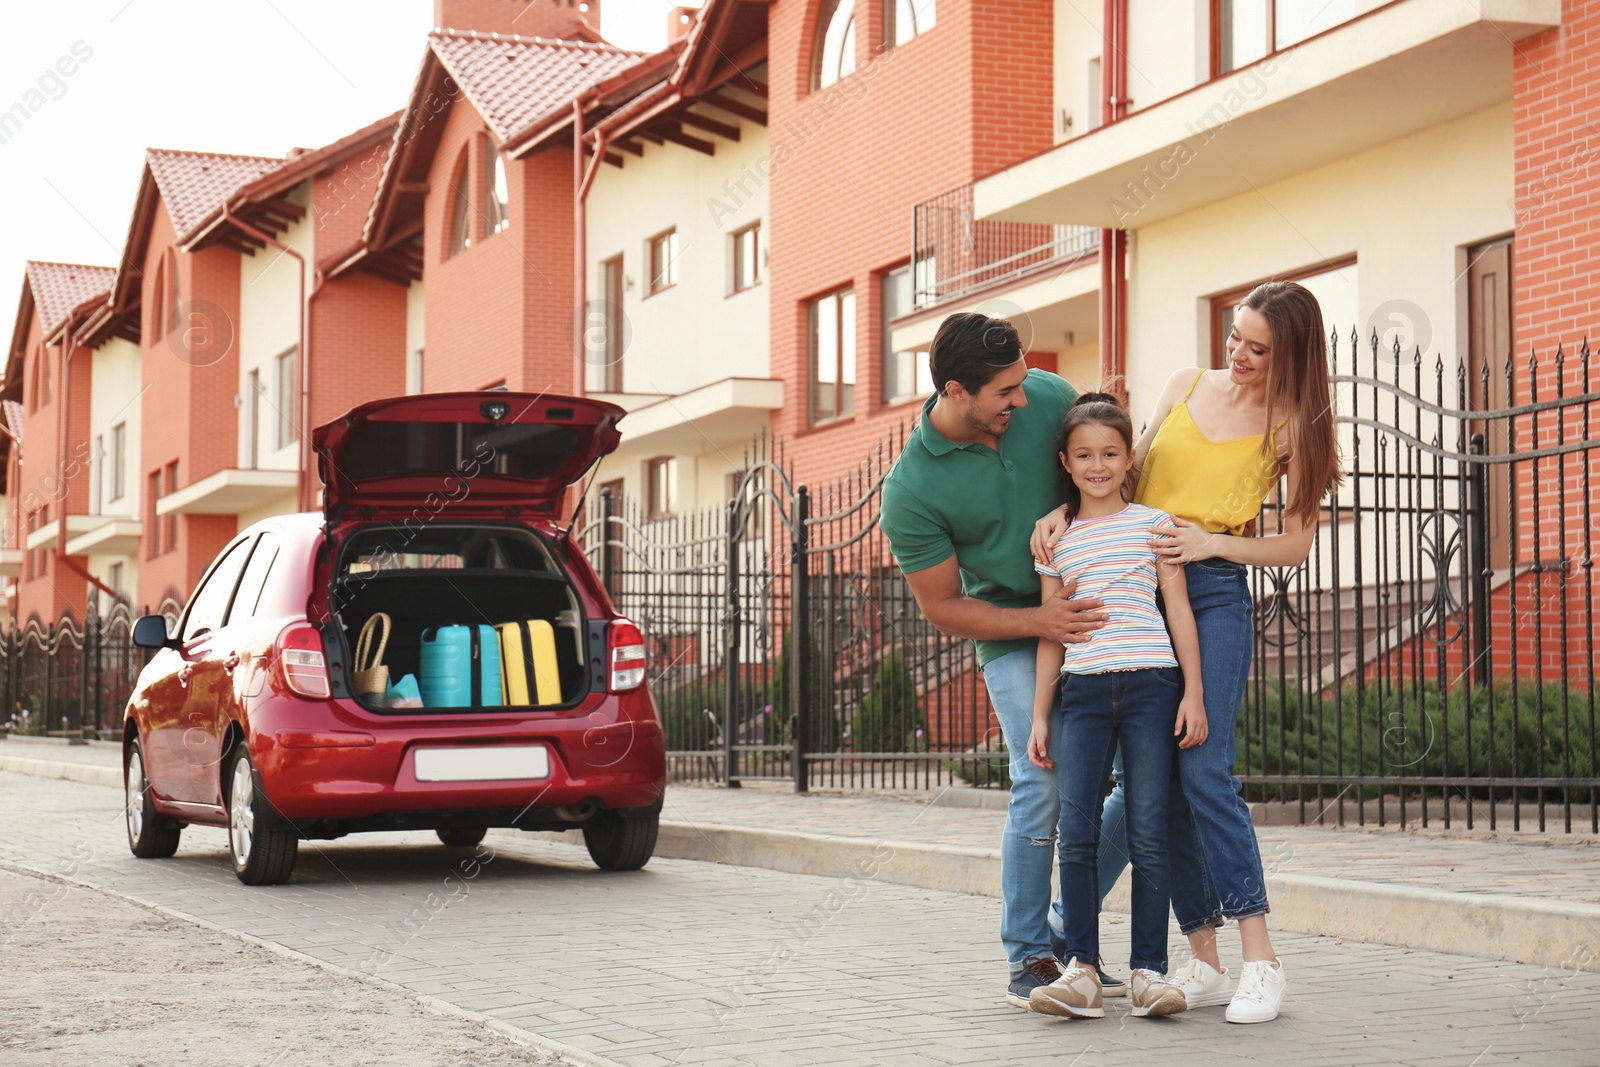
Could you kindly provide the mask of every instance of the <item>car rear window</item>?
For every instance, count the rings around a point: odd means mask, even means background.
[[[373,422],[353,436],[341,459],[342,473],[351,480],[417,474],[474,473],[481,470],[512,478],[538,479],[550,476],[569,458],[579,443],[573,430],[567,426],[469,423]]]

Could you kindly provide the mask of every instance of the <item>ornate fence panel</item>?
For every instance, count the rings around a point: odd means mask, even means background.
[[[1589,351],[1507,359],[1500,367],[1455,363],[1335,336],[1333,350],[1338,421],[1346,479],[1327,508],[1306,566],[1253,569],[1258,615],[1253,679],[1240,722],[1238,772],[1252,800],[1285,802],[1299,821],[1600,829],[1600,781],[1596,768],[1593,518],[1600,450],[1590,412],[1596,402]],[[1271,506],[1258,533],[1282,530],[1282,508]]]

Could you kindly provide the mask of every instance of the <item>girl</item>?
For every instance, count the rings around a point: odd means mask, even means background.
[[[1061,799],[1059,860],[1066,964],[1061,977],[1029,994],[1032,1010],[1072,1017],[1103,1017],[1098,941],[1099,894],[1096,861],[1102,801],[1114,750],[1122,746],[1127,835],[1134,868],[1130,994],[1134,1016],[1164,1015],[1185,1010],[1185,995],[1165,978],[1170,883],[1166,823],[1175,735],[1184,748],[1202,744],[1208,731],[1201,683],[1199,646],[1181,567],[1159,565],[1149,542],[1150,531],[1175,528],[1166,514],[1128,501],[1134,437],[1128,413],[1107,393],[1081,396],[1063,420],[1059,449],[1067,523],[1048,564],[1038,564],[1044,598],[1057,595],[1066,581],[1076,579],[1078,595],[1103,600],[1108,622],[1085,642],[1066,646],[1046,638],[1039,641],[1033,730],[1027,747],[1030,762],[1056,770]],[[1168,612],[1165,625],[1155,602],[1158,585]]]
[[[1190,1007],[1227,1004],[1227,1021],[1259,1024],[1277,1018],[1287,985],[1272,946],[1265,918],[1268,908],[1258,844],[1232,768],[1236,754],[1235,726],[1248,679],[1254,641],[1253,606],[1243,567],[1297,567],[1308,558],[1324,496],[1340,482],[1323,321],[1315,296],[1297,283],[1273,281],[1254,288],[1239,308],[1227,344],[1229,363],[1223,370],[1180,370],[1168,381],[1138,448],[1143,461],[1136,501],[1171,513],[1175,528],[1159,532],[1149,542],[1164,561],[1183,564],[1193,614],[1199,625],[1206,708],[1215,740],[1180,752],[1169,814],[1174,913],[1194,956],[1176,977]],[[1237,988],[1219,960],[1215,931],[1230,917],[1239,924],[1243,965]],[[1242,536],[1281,476],[1285,486],[1280,534]],[[1061,527],[1063,515],[1053,511],[1035,529],[1036,560]],[[1115,793],[1104,817],[1112,823]]]

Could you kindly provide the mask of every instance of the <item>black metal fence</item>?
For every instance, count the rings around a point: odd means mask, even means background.
[[[48,627],[35,620],[0,632],[0,679],[5,709],[0,721],[8,731],[20,734],[93,738],[120,738],[127,700],[150,653],[131,644],[131,630],[136,617],[128,606],[118,603],[102,616],[91,609],[82,623],[67,615]],[[169,600],[160,605],[159,612],[176,619],[182,607]]]
[[[1257,639],[1252,681],[1237,730],[1238,771],[1251,797],[1298,821],[1600,829],[1600,780],[1596,769],[1593,517],[1600,450],[1593,431],[1589,350],[1487,367],[1389,350],[1352,336],[1333,344],[1336,415],[1346,481],[1327,507],[1309,559],[1302,567],[1254,569]],[[879,488],[902,441],[896,437],[845,478],[821,487],[797,486],[779,445],[758,440],[727,506],[657,521],[605,493],[590,506],[584,544],[619,608],[645,630],[675,776],[700,781],[792,780],[796,787],[917,789],[947,784],[1006,785],[1006,757],[969,642],[943,637],[925,623],[876,526]],[[1257,533],[1280,530],[1281,508],[1270,502]]]

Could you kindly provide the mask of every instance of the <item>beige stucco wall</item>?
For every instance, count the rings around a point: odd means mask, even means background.
[[[425,348],[425,284],[419,280],[408,285],[406,297],[406,394],[414,394],[423,392],[425,372],[420,376],[415,373],[416,362],[415,353]]]
[[[296,470],[299,464],[298,450],[294,442],[274,449],[278,408],[286,402],[277,392],[273,363],[277,356],[299,344],[300,314],[298,307],[300,284],[300,263],[293,257],[271,246],[252,255],[241,255],[238,395],[241,406],[237,466],[248,466],[248,437],[251,429],[247,415],[249,373],[257,370],[263,390],[259,405],[259,425],[253,428],[257,436],[257,469]],[[309,207],[310,185],[307,181],[289,193],[284,198],[308,210],[305,216],[277,238],[305,258],[307,263],[315,263],[314,216]],[[298,424],[298,400],[292,396],[289,401]]]
[[[1367,337],[1372,317],[1388,302],[1403,301],[1420,308],[1432,352],[1464,356],[1465,288],[1461,281],[1463,247],[1510,233],[1513,153],[1512,109],[1509,102],[1230,199],[1133,232],[1130,255],[1128,379],[1136,422],[1148,410],[1167,377],[1179,367],[1209,365],[1209,297],[1248,283],[1354,254],[1358,262],[1343,273],[1352,280],[1340,304],[1337,296],[1326,298],[1325,318],[1344,335],[1354,326]],[[1394,312],[1385,308],[1375,322],[1381,328]]]
[[[96,464],[89,510],[92,514],[115,515],[138,519],[140,510],[140,487],[141,351],[138,344],[120,338],[111,340],[92,351],[90,433],[91,447],[104,449],[103,455]],[[124,491],[120,500],[112,497],[113,472],[111,455],[112,427],[119,423],[125,424]]]
[[[769,375],[766,229],[768,136],[765,127],[739,120],[741,140],[737,143],[697,133],[716,142],[716,154],[709,157],[681,146],[645,144],[643,158],[626,155],[624,169],[602,164],[588,197],[587,229],[588,297],[593,301],[601,296],[598,264],[621,253],[625,278],[633,283],[624,291],[623,310],[630,323],[631,339],[623,357],[623,386],[627,393],[679,393],[732,376],[763,377]],[[747,223],[762,220],[761,284],[731,296],[731,234]],[[676,226],[679,248],[679,280],[677,285],[647,298],[649,278],[647,239]],[[591,366],[587,386],[598,391],[600,370]]]

